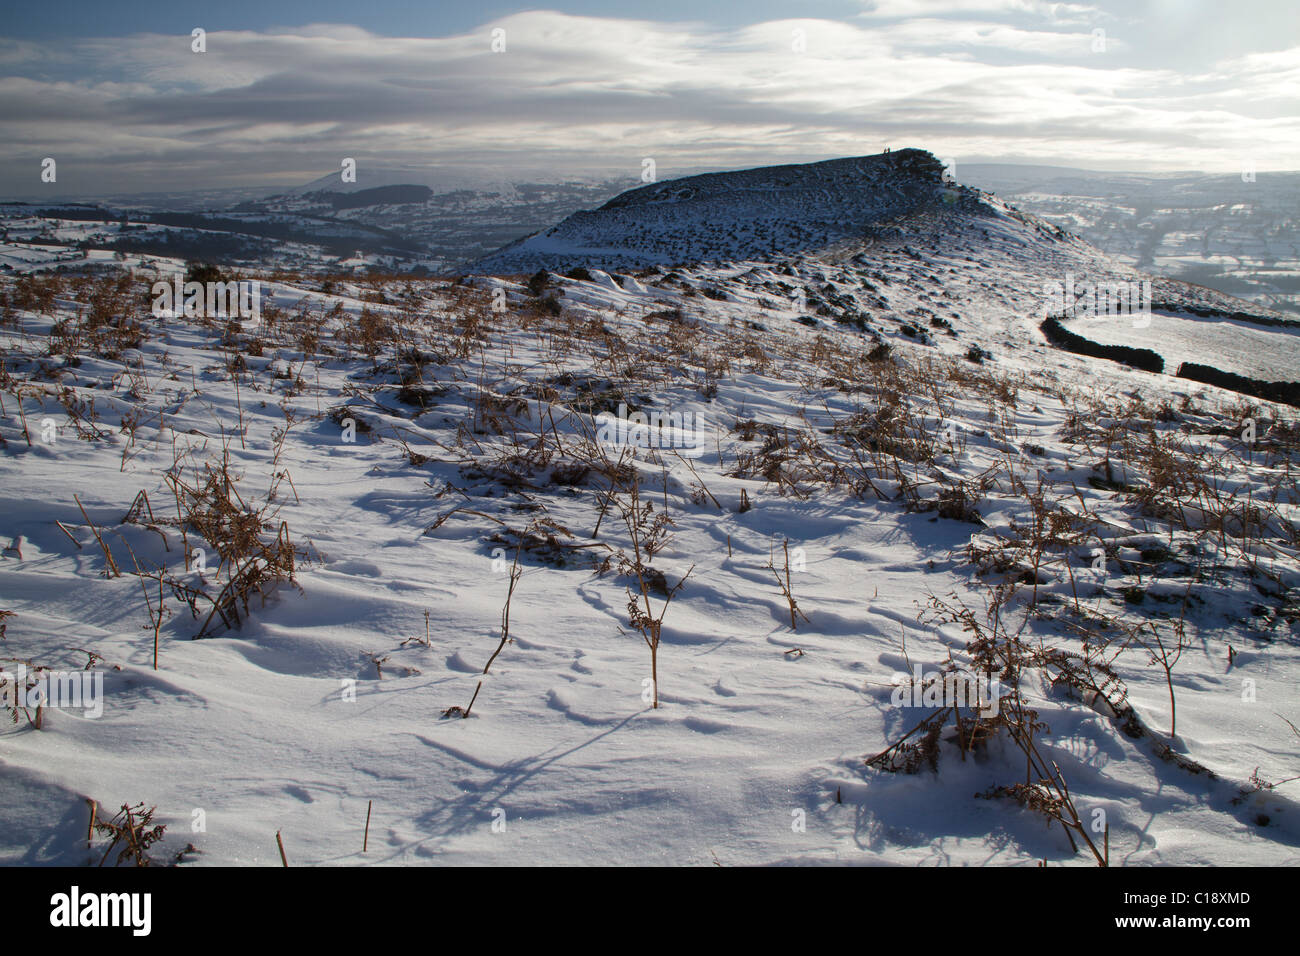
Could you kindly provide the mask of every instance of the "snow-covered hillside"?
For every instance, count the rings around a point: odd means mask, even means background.
[[[1052,167],[971,164],[961,166],[960,176],[966,183],[996,192],[1001,198],[1085,238],[1111,256],[1136,267],[1212,287],[1262,305],[1300,313],[1300,173],[1256,172],[1250,166],[1233,175],[1104,173]]]
[[[844,168],[878,185],[851,195],[846,176],[802,189],[797,213],[775,203],[783,171],[648,187],[495,258],[503,274],[535,271],[539,256],[577,275],[334,283],[264,273],[259,321],[151,316],[151,276],[6,278],[0,324],[0,604],[5,664],[28,675],[102,674],[102,709],[11,707],[0,750],[9,797],[0,808],[0,861],[79,863],[103,855],[107,840],[85,843],[89,798],[102,816],[142,802],[167,829],[155,859],[279,865],[278,830],[290,863],[746,863],[1111,864],[1300,862],[1295,687],[1300,677],[1300,434],[1289,411],[1211,387],[1054,350],[1038,331],[1046,287],[1067,274],[1128,282],[1143,278],[1073,237],[991,199],[941,182],[926,162],[906,187],[893,166],[850,160]],[[995,715],[943,702],[945,673],[999,680]],[[1159,286],[1159,301],[1233,310],[1233,301],[1175,283]],[[674,268],[599,268],[612,255],[711,259]],[[769,230],[775,219],[806,224],[801,233]]]
[[[563,270],[586,264],[606,268],[634,268],[690,262],[773,258],[824,248],[842,240],[858,241],[888,230],[896,220],[943,206],[977,215],[982,209],[974,192],[944,181],[942,163],[923,150],[906,149],[882,155],[701,175],[646,185],[621,194],[594,211],[575,213],[557,225],[512,244],[474,263],[473,271],[500,274],[530,272],[538,268]]]

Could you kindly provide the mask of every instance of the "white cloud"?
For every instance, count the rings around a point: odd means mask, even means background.
[[[1114,40],[1103,55],[1092,52],[1089,32],[968,20],[781,20],[736,29],[534,12],[515,15],[458,36],[388,39],[354,27],[321,25],[268,32],[209,32],[207,54],[191,53],[188,38],[152,35],[58,44],[0,44],[0,191],[15,195],[32,178],[31,157],[57,156],[62,170],[84,168],[86,180],[148,188],[282,178],[308,167],[332,171],[344,155],[382,166],[458,163],[554,167],[558,172],[639,167],[642,156],[656,156],[662,175],[691,166],[741,166],[875,152],[884,146],[920,145],[946,157],[1004,156],[1116,168],[1233,168],[1243,153],[1254,156],[1261,169],[1294,167],[1300,141],[1292,91],[1300,74],[1300,49],[1229,57],[1191,75],[1154,61]],[[979,11],[1023,9],[1019,0],[987,0]],[[492,27],[506,29],[507,52],[490,52]],[[977,4],[958,0],[947,7],[974,10]]]
[[[1038,0],[864,0],[866,14],[881,17],[931,17],[951,15],[997,14],[1002,15],[1030,15],[1061,22],[1077,23],[1086,18],[1096,18],[1101,15],[1097,6]]]

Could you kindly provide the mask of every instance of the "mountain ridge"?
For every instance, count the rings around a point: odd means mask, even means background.
[[[882,154],[703,174],[644,185],[619,194],[596,209],[574,213],[552,227],[521,238],[469,264],[470,273],[506,274],[585,267],[624,269],[731,260],[772,260],[878,238],[878,232],[906,219],[948,212],[974,218],[998,216],[1002,209],[978,191],[952,181],[941,162],[926,150],[908,148]]]

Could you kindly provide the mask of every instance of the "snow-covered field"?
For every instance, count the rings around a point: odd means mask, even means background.
[[[1109,265],[1090,248],[995,207],[971,228],[812,256],[572,278],[346,283],[264,276],[260,322],[152,317],[148,275],[6,281],[0,320],[0,604],[5,667],[102,683],[102,711],[11,706],[1,738],[0,862],[98,862],[108,839],[87,846],[88,798],[104,817],[142,802],[168,830],[151,855],[196,864],[279,864],[278,831],[290,863],[731,864],[777,863],[1034,864],[1118,864],[1299,863],[1298,774],[1300,567],[1296,479],[1300,438],[1287,410],[1249,405],[1233,393],[1054,351],[1035,330],[1045,281]],[[1006,694],[991,720],[930,703],[930,674],[953,667],[998,677]],[[644,433],[666,447],[616,447],[601,430],[622,407],[697,425]]]
[[[1071,330],[1101,344],[1129,346],[1154,350],[1163,357],[1169,372],[1176,372],[1179,364],[1186,362],[1212,365],[1228,372],[1269,381],[1293,381],[1300,376],[1300,328],[1259,326],[1228,318],[1168,314],[1155,311],[1148,314],[1105,316],[1076,319],[1066,323]]]

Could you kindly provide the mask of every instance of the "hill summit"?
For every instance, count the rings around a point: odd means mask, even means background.
[[[869,236],[873,228],[942,204],[979,205],[976,192],[944,181],[943,164],[926,150],[904,149],[877,155],[704,174],[642,186],[620,194],[596,210],[577,212],[553,227],[510,244],[472,264],[472,272],[503,274],[583,266],[613,269],[740,259],[775,259]]]

